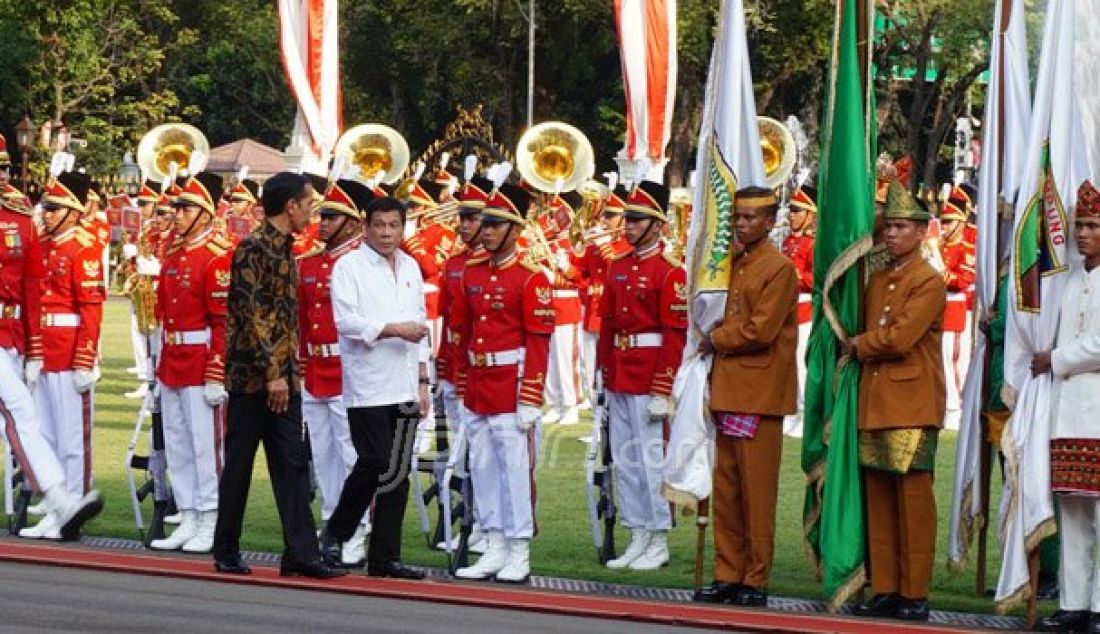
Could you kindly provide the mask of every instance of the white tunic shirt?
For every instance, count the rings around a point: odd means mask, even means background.
[[[339,259],[333,269],[331,284],[332,302],[341,358],[344,402],[347,407],[368,407],[413,402],[418,398],[419,363],[429,361],[430,345],[427,338],[418,343],[411,343],[397,337],[378,338],[387,323],[408,322],[427,323],[422,276],[416,261],[401,251],[396,252],[394,268],[375,250],[364,242],[360,247]]]
[[[1054,377],[1055,411],[1051,438],[1100,438],[1100,266],[1087,273],[1082,265],[1077,265],[1071,272],[1063,292],[1057,337],[1051,360]]]

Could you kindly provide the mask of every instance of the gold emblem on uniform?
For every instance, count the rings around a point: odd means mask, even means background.
[[[536,288],[536,296],[539,303],[545,305],[550,305],[552,298],[552,293],[550,288],[544,287]]]
[[[221,270],[215,271],[216,283],[219,286],[229,286],[231,278],[231,272],[227,270],[223,271]]]
[[[687,283],[674,282],[674,291],[677,298],[681,300],[686,300],[687,296]]]
[[[98,277],[100,274],[101,263],[97,260],[84,260],[82,263],[85,276],[90,277]]]

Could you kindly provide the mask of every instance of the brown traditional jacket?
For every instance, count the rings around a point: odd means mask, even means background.
[[[769,241],[765,240],[733,261],[724,320],[710,335],[716,351],[711,376],[710,406],[711,410],[772,416],[795,413],[798,384],[796,367],[798,274],[792,262]]]
[[[861,431],[922,427],[941,427],[945,411],[945,385],[941,345],[943,312],[946,300],[946,290],[942,275],[920,257],[897,270],[891,265],[871,276],[865,295],[865,316],[867,330],[856,338],[856,352],[862,367],[859,395],[859,427]]]

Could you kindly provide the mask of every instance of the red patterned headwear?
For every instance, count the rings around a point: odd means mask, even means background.
[[[1089,180],[1085,180],[1079,188],[1077,195],[1076,218],[1100,218],[1100,192],[1092,184]]]

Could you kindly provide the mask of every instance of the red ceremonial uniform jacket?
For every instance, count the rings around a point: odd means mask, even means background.
[[[458,310],[460,303],[457,298],[462,294],[462,285],[463,273],[469,260],[486,256],[484,250],[479,247],[473,251],[466,248],[447,259],[443,267],[439,296],[439,313],[443,320],[443,335],[437,356],[437,375],[440,380],[445,380],[456,386],[460,381],[457,373],[459,364],[455,360],[458,355],[465,355],[467,348],[462,338],[463,326],[463,317]]]
[[[416,260],[424,280],[426,311],[426,318],[430,321],[440,317],[439,300],[442,266],[453,250],[455,239],[455,231],[439,223],[421,227],[414,235],[403,242],[402,249]]]
[[[514,254],[498,265],[488,256],[469,259],[462,277],[462,292],[457,298],[459,315],[463,315],[462,340],[468,343],[467,356],[455,358],[459,379],[457,390],[467,408],[476,413],[487,415],[517,412],[518,405],[541,407],[548,361],[549,340],[554,328],[554,314],[550,284],[539,268]],[[495,364],[492,353],[507,353],[518,350],[524,350],[522,373],[518,364]]]
[[[597,350],[598,366],[603,370],[606,389],[621,393],[667,396],[671,394],[686,338],[687,320],[687,294],[686,273],[682,264],[663,252],[663,245],[659,244],[641,256],[633,250],[610,261],[602,304],[601,331]],[[631,335],[661,335],[660,346],[640,346],[631,341]]]
[[[944,279],[949,297],[945,308],[943,328],[946,331],[959,332],[965,328],[966,316],[970,303],[970,296],[976,277],[976,248],[968,226],[963,228],[963,235],[958,239],[949,243],[944,243],[941,251],[945,267]],[[951,294],[966,294],[966,297],[950,297]]]
[[[799,294],[810,294],[813,290],[814,237],[801,234],[793,234],[788,235],[783,244],[782,251],[794,264],[799,277]],[[812,302],[799,300],[797,318],[800,324],[809,322],[812,316]]]
[[[338,335],[335,324],[331,296],[331,279],[333,267],[342,256],[359,247],[359,240],[350,240],[332,250],[318,249],[299,257],[298,315],[300,332],[299,341],[299,357],[302,361],[305,388],[311,395],[321,398],[331,398],[342,395],[342,368],[338,348]]]
[[[556,325],[575,325],[580,324],[582,317],[582,305],[580,297],[580,287],[583,277],[580,265],[580,259],[573,253],[567,238],[556,240],[550,244],[555,254],[555,267],[551,281]],[[562,257],[558,253],[565,253],[568,263],[564,270],[557,268],[557,259]]]
[[[578,266],[581,272],[581,298],[584,309],[583,327],[586,332],[599,333],[601,320],[601,300],[605,288],[607,268],[611,260],[630,251],[631,247],[625,239],[619,238],[602,244],[588,244]]]
[[[324,243],[319,240],[319,217],[316,217],[300,232],[294,235],[294,241],[292,245],[292,253],[296,257],[309,253],[319,248],[324,248]]]
[[[158,367],[158,378],[166,385],[173,388],[200,386],[206,383],[223,383],[226,342],[225,324],[230,273],[229,243],[211,229],[185,243],[178,240],[167,252],[162,262],[157,298],[164,337],[164,343]],[[209,332],[204,343],[201,332]],[[187,343],[188,337],[196,343]]]
[[[41,333],[41,303],[42,283],[46,273],[41,244],[30,211],[16,211],[0,205],[0,348],[12,348],[29,358],[41,359],[43,355],[43,345]]]
[[[44,348],[44,371],[53,372],[81,369],[88,370],[93,368],[96,361],[104,301],[106,294],[103,278],[101,252],[92,235],[78,226],[46,239],[42,243],[46,274],[41,286],[42,320],[42,333]]]

